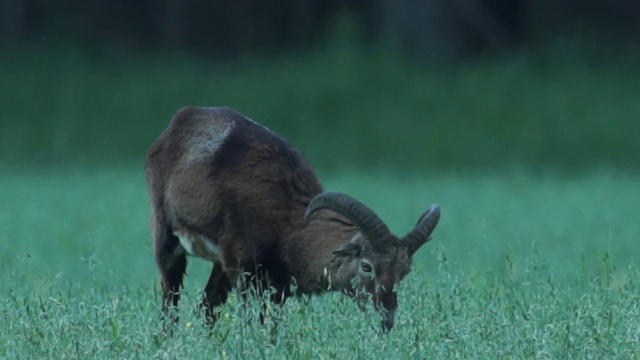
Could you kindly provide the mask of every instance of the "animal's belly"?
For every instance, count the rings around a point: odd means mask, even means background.
[[[216,261],[220,261],[221,257],[220,253],[220,249],[213,241],[213,240],[201,234],[184,229],[174,231],[174,235],[179,238],[181,244],[189,256],[199,257],[213,262]]]

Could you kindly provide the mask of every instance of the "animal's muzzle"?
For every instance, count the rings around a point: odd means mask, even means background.
[[[390,331],[393,327],[394,326],[395,312],[393,311],[386,311],[383,315],[382,327],[384,331]]]
[[[397,292],[385,292],[380,294],[379,301],[379,308],[382,312],[383,317],[382,324],[383,330],[388,331],[392,329],[394,325],[395,316],[395,312],[397,308]]]

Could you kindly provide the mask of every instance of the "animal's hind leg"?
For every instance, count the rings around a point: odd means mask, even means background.
[[[170,228],[162,216],[157,216],[158,212],[154,211],[153,228],[155,258],[161,277],[162,296],[163,298],[162,308],[165,315],[169,313],[169,307],[177,307],[179,301],[181,289],[187,263],[185,250],[180,243],[178,238],[174,236]],[[174,313],[171,317],[174,321],[177,321],[177,317]]]
[[[212,326],[219,317],[219,313],[216,312],[215,308],[225,303],[232,288],[232,284],[223,269],[222,263],[219,261],[215,261],[209,279],[205,288],[205,294],[201,305],[205,311],[205,315]]]

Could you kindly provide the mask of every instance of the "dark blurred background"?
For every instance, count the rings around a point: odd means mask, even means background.
[[[3,162],[18,164],[52,164],[142,161],[146,149],[167,123],[173,112],[185,105],[228,105],[287,137],[321,167],[400,168],[409,171],[498,169],[516,167],[574,172],[603,167],[636,171],[640,163],[640,83],[639,78],[640,2],[629,0],[510,0],[308,0],[94,0],[3,0],[0,6],[0,155]]]

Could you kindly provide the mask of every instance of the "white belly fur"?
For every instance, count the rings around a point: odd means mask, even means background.
[[[190,256],[199,257],[213,262],[216,261],[220,261],[220,249],[212,240],[201,234],[183,229],[174,231],[174,235],[178,237],[182,246],[183,246],[185,250]]]

